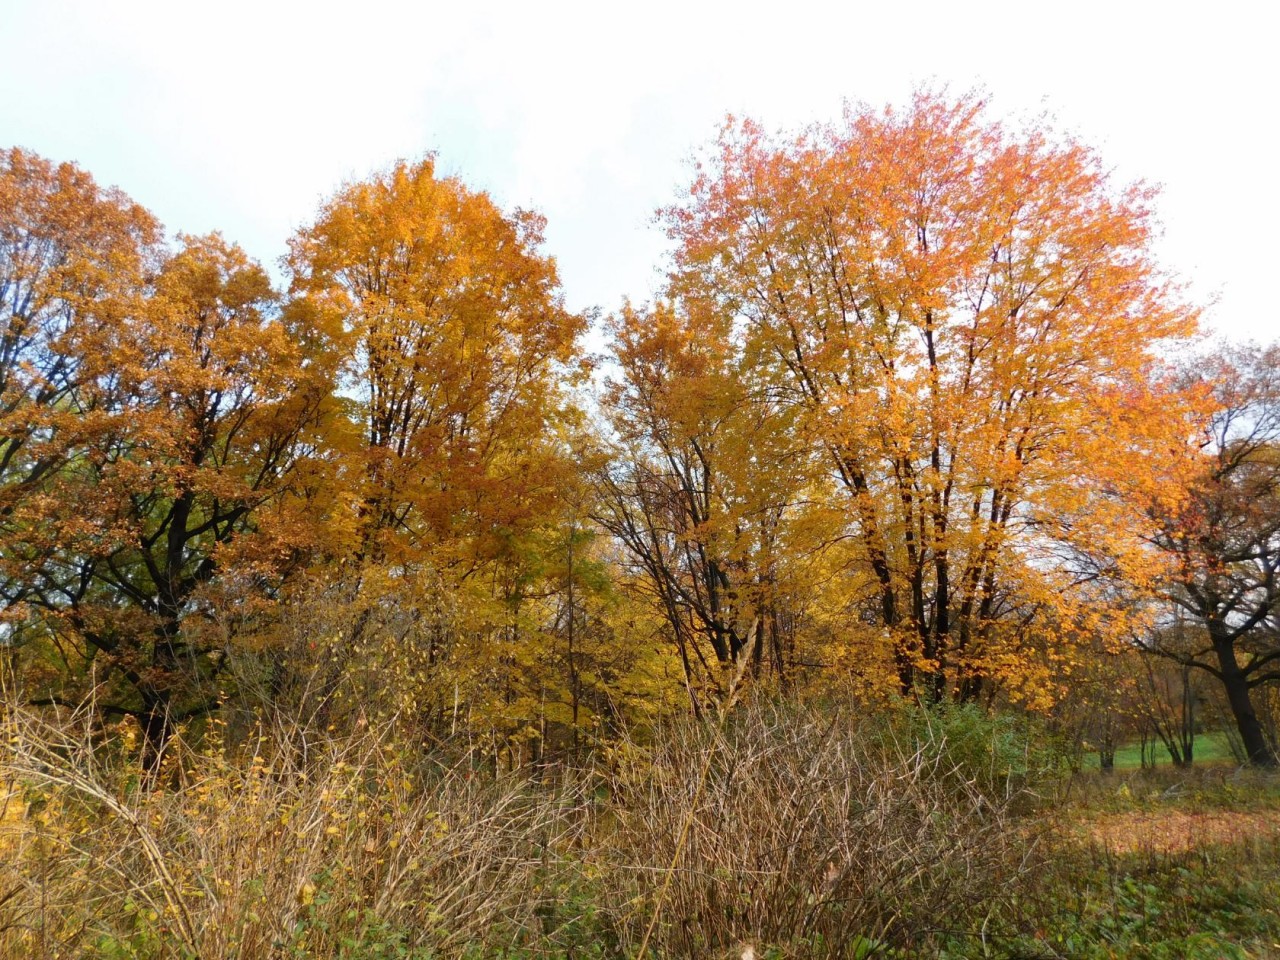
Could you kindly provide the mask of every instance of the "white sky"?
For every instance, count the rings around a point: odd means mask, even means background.
[[[945,83],[957,94],[979,84],[989,92],[996,116],[1051,112],[1057,125],[1097,148],[1120,178],[1163,183],[1161,261],[1190,283],[1212,326],[1234,338],[1274,339],[1280,332],[1273,295],[1280,202],[1275,166],[1278,80],[1273,30],[1244,3],[1178,5],[1128,2],[924,2],[776,0],[770,4],[675,2],[569,4],[538,0],[441,4],[380,0],[341,3],[0,0],[0,146],[22,145],[55,160],[73,160],[154,211],[171,231],[220,231],[269,265],[285,252],[286,239],[342,181],[436,149],[442,169],[492,193],[504,207],[531,206],[549,217],[547,251],[557,256],[570,307],[616,309],[624,295],[646,300],[655,288],[664,240],[650,220],[691,178],[687,161],[729,111],[777,128],[837,118],[843,99],[902,103],[917,85]]]

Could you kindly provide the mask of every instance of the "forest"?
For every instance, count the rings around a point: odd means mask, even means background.
[[[900,108],[849,105],[839,121],[788,133],[729,117],[656,222],[670,242],[661,297],[608,310],[570,311],[536,211],[505,210],[425,155],[337,187],[270,270],[223,235],[170,234],[144,206],[75,165],[12,146],[0,157],[0,836],[0,956],[126,958],[916,957],[1280,956],[1280,870],[1280,346],[1213,342],[1184,283],[1156,262],[1156,189],[1117,181],[1098,152],[1044,123],[999,120],[980,96],[923,92]],[[1198,817],[1185,847],[1107,824],[1155,813]]]

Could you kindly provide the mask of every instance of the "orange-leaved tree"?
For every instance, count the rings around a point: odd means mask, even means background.
[[[217,705],[216,677],[227,655],[226,599],[244,602],[267,596],[304,557],[313,541],[313,513],[297,496],[312,479],[317,431],[331,393],[328,373],[274,313],[275,296],[264,270],[218,236],[183,239],[176,253],[158,248],[154,220],[116,194],[97,194],[86,176],[64,166],[44,193],[45,205],[6,205],[6,217],[23,223],[27,242],[6,246],[9,268],[35,308],[10,326],[38,321],[42,332],[25,340],[14,383],[26,376],[33,386],[12,393],[12,420],[27,430],[5,429],[12,481],[6,483],[6,588],[23,619],[10,626],[31,639],[46,665],[44,702],[60,702],[84,693],[83,680],[96,680],[102,711],[136,718],[145,733],[145,763],[154,769],[177,722]],[[104,258],[94,230],[124,219]],[[57,206],[77,190],[80,205],[67,214]],[[28,267],[33,249],[45,258],[40,271]]]
[[[54,506],[65,510],[69,504],[51,499],[51,480],[102,426],[103,404],[94,368],[103,343],[120,323],[139,309],[144,293],[144,274],[158,254],[160,227],[152,216],[117,190],[99,188],[90,175],[71,164],[57,165],[21,148],[0,152],[0,536],[5,544],[0,556],[0,594],[3,598],[7,639],[17,645],[35,620],[28,616],[29,601],[38,600],[32,571],[56,540],[56,523],[73,518],[48,516]]]
[[[723,313],[788,401],[803,411],[801,430],[821,449],[843,494],[849,535],[871,588],[862,599],[868,639],[891,642],[901,689],[968,698],[992,682],[1034,699],[1049,684],[1057,655],[1074,634],[1105,626],[1071,589],[1098,570],[1083,571],[1071,556],[1098,537],[1117,538],[1107,480],[1133,452],[1120,432],[1125,397],[1145,387],[1155,348],[1194,331],[1196,318],[1151,258],[1151,189],[1113,186],[1092,151],[1037,124],[1016,130],[986,117],[981,99],[922,93],[903,110],[849,107],[842,122],[789,137],[770,137],[752,122],[729,122],[685,198],[662,214],[676,248],[670,289],[693,310]]]
[[[340,479],[351,507],[343,563],[349,588],[368,602],[340,643],[349,654],[356,649],[381,597],[393,596],[396,606],[438,607],[446,595],[477,650],[457,650],[452,625],[426,616],[403,627],[418,638],[394,656],[398,671],[418,657],[425,669],[454,668],[458,695],[490,675],[494,660],[506,656],[494,639],[513,618],[504,604],[524,575],[516,571],[532,532],[561,513],[560,495],[575,470],[568,441],[578,417],[565,387],[584,370],[578,344],[586,318],[565,309],[554,260],[540,252],[544,220],[530,212],[504,213],[487,194],[467,188],[458,178],[438,176],[431,157],[343,187],[291,241],[291,313],[312,317],[340,361],[342,392],[349,405],[344,435],[332,438],[345,463]],[[468,704],[449,703],[454,716]]]
[[[359,555],[371,559],[400,558],[406,550],[464,539],[479,540],[481,553],[499,550],[495,538],[553,486],[535,473],[548,457],[548,425],[565,416],[562,378],[576,373],[578,339],[586,320],[564,308],[554,261],[537,253],[544,221],[529,212],[505,216],[485,193],[468,190],[458,179],[436,177],[432,158],[413,164],[401,163],[369,181],[348,185],[324,206],[316,223],[293,238],[289,262],[294,295],[320,316],[327,315],[342,358],[345,389],[353,399],[355,437],[347,440],[358,466],[349,479],[359,499]]]

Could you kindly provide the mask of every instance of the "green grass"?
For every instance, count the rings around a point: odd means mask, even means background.
[[[1056,799],[1026,824],[1038,838],[1034,865],[999,903],[986,928],[977,935],[956,936],[941,955],[950,958],[1020,958],[1024,960],[1102,960],[1107,957],[1140,960],[1280,960],[1280,831],[1275,813],[1280,807],[1280,774],[1206,765],[1188,772],[1166,765],[1155,770],[1127,770],[1117,777],[1088,772],[1076,776],[1067,795]],[[1187,829],[1188,815],[1208,815],[1191,845],[1161,846],[1165,839],[1175,840]],[[1135,823],[1154,827],[1143,841],[1130,831]]]
[[[1217,847],[1174,854],[1133,853],[1118,856],[1082,847],[1058,847],[1037,877],[1006,906],[1006,915],[987,932],[985,944],[970,938],[955,943],[944,956],[959,958],[993,957],[1160,960],[1247,960],[1280,957],[1280,857],[1275,842],[1264,849]]]
[[[1198,734],[1195,738],[1193,764],[1203,764],[1236,763],[1227,734],[1221,730]],[[1117,749],[1114,764],[1116,770],[1133,770],[1142,768],[1142,750],[1140,742],[1133,742]],[[1157,742],[1148,746],[1149,759],[1153,757],[1156,766],[1173,766],[1169,753],[1162,743]],[[1096,751],[1092,751],[1084,757],[1085,769],[1098,770],[1100,765],[1099,756]]]

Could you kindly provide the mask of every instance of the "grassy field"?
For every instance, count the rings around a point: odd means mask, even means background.
[[[1195,738],[1193,764],[1236,763],[1227,735],[1222,730],[1202,733]],[[1133,770],[1142,768],[1142,745],[1138,742],[1133,742],[1117,749],[1115,759],[1115,770]],[[1156,767],[1173,766],[1168,750],[1161,743],[1156,742],[1147,746],[1149,760],[1153,759]],[[1099,769],[1099,756],[1095,751],[1085,756],[1085,768],[1095,770]]]
[[[1280,776],[1209,763],[1197,769],[1179,770],[1167,765],[1153,770],[1078,775],[1067,787],[1053,815],[1046,810],[1038,815],[1046,855],[1017,899],[1024,912],[1019,922],[1011,902],[1001,905],[1011,926],[1022,923],[1024,933],[984,952],[970,942],[959,956],[1152,960],[1280,958]]]

